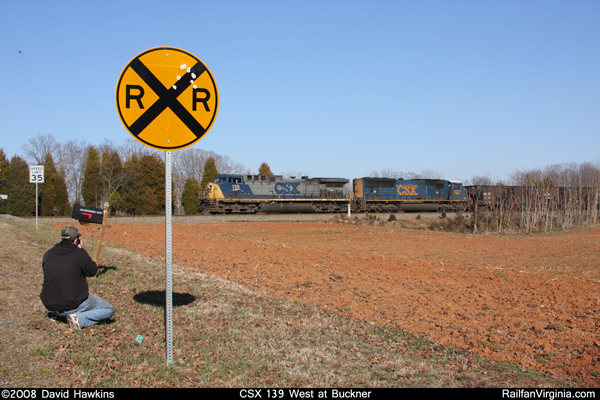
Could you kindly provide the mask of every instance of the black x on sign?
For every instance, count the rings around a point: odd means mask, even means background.
[[[129,132],[140,142],[150,147],[160,150],[179,150],[190,146],[202,139],[211,127],[216,117],[218,109],[218,93],[216,83],[211,73],[202,61],[192,54],[180,49],[169,47],[161,47],[147,50],[137,56],[125,67],[118,81],[116,92],[116,103],[121,120]]]

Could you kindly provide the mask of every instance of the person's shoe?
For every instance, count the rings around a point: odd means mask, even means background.
[[[72,329],[81,330],[80,324],[79,323],[78,318],[76,314],[70,314],[67,316],[67,320],[68,324]]]
[[[50,320],[51,321],[56,323],[60,322],[60,316],[56,313],[52,312],[48,312],[48,314],[47,315]]]

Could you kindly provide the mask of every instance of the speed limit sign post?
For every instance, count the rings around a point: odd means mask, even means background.
[[[40,166],[30,166],[29,169],[30,172],[29,177],[29,183],[36,183],[36,231],[38,228],[38,183],[44,183],[44,166],[42,165]]]
[[[40,166],[31,166],[29,167],[30,175],[29,182],[32,183],[44,183],[44,166],[42,165]]]

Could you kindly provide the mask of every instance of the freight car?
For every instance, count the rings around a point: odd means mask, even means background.
[[[468,206],[467,191],[461,182],[435,179],[417,179],[405,180],[401,179],[364,177],[353,181],[353,189],[354,193],[353,208],[354,212],[371,212],[378,213],[397,212],[454,211],[465,210]]]
[[[543,186],[516,186],[474,185],[467,187],[470,211],[489,210],[521,211],[544,210],[549,211],[580,210],[588,210],[593,209],[595,203],[597,208],[599,196],[598,192],[588,187],[565,187]]]
[[[523,196],[526,188],[522,186],[507,186],[485,185],[474,185],[466,187],[468,194],[471,211],[484,210],[492,210],[505,208],[510,204],[511,206],[518,203]]]
[[[200,194],[199,209],[202,213],[292,213],[311,212],[333,213],[345,211],[350,201],[344,193],[344,187],[350,180],[339,178],[309,178],[305,175],[299,179],[291,178],[284,178],[280,175],[269,176],[263,175],[220,174],[216,177],[215,182],[209,183],[206,189]]]

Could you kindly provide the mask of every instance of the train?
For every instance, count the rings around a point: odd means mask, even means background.
[[[214,182],[208,183],[206,190],[201,192],[198,210],[202,213],[220,214],[263,213],[331,213],[342,212],[347,209],[349,201],[346,197],[344,189],[349,180],[342,178],[311,178],[307,176],[286,178],[280,175],[260,175],[218,174]]]
[[[407,180],[388,178],[368,178],[353,179],[353,208],[355,212],[389,213],[400,212],[425,212],[430,211],[434,212],[457,211],[464,209],[468,201],[467,191],[462,182],[437,179],[411,179]]]
[[[574,210],[594,210],[594,204],[598,210],[600,194],[597,188],[577,187],[533,186],[479,185],[467,186],[469,211],[486,210],[500,210],[525,211],[534,209],[541,210],[563,211],[567,209]]]
[[[350,180],[343,178],[310,178],[306,176],[285,178],[280,175],[260,175],[220,174],[200,193],[199,208],[200,213],[223,214],[267,213],[317,213],[364,212],[376,213],[391,212],[432,212],[465,210],[469,200],[467,190],[460,181],[453,181],[438,179],[399,179],[366,177],[353,179],[352,194],[345,189]]]

